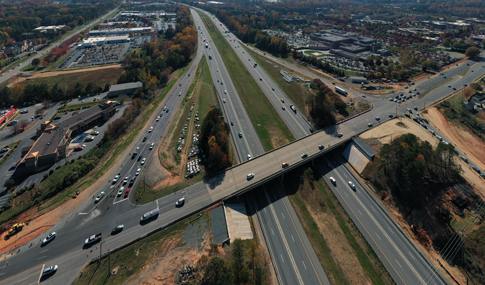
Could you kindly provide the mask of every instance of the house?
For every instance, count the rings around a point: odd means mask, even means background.
[[[463,103],[468,110],[475,114],[483,111],[485,107],[485,93],[478,93],[478,92],[473,95],[472,95],[468,101]]]

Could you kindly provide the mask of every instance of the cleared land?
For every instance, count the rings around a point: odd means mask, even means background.
[[[257,84],[253,79],[242,63],[218,30],[214,26],[211,20],[205,14],[199,13],[207,28],[223,59],[225,65],[231,77],[243,104],[259,137],[261,140],[266,151],[268,151],[286,144],[295,139],[290,131]]]
[[[306,170],[311,168],[309,164],[287,173],[284,177],[285,190],[308,238],[331,284],[395,284],[375,253],[355,226],[341,205],[318,172],[314,169],[311,176]]]
[[[73,86],[78,82],[86,84],[89,82],[100,84],[113,83],[119,78],[123,70],[119,64],[117,65],[113,65],[79,69],[73,70],[36,73],[29,77],[16,77],[10,81],[8,86],[11,87],[19,83],[25,84],[41,84],[45,83],[49,86],[53,86],[56,84],[65,84],[68,86]]]

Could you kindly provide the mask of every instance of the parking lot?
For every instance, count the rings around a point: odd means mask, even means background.
[[[125,54],[131,50],[131,43],[125,43],[105,44],[101,46],[78,50],[67,60],[73,63],[67,64],[63,67],[80,67],[91,66],[110,63],[116,63],[122,61],[124,58]]]

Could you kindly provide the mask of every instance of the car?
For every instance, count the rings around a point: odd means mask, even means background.
[[[258,78],[260,79],[261,82],[262,80],[262,78]]]
[[[333,185],[336,185],[336,180],[332,177],[329,178]]]
[[[135,174],[135,176],[138,176],[140,174],[141,170],[141,168],[138,168]]]
[[[224,90],[224,94],[227,94],[227,90]]]
[[[309,129],[310,133],[314,133],[314,130],[311,126]]]
[[[131,188],[129,188],[125,191],[124,198],[128,197],[128,196],[130,192]]]
[[[395,116],[393,114],[389,114],[389,118],[393,118]]]
[[[414,106],[414,110],[416,110],[417,112],[418,108],[417,106],[416,106]]]
[[[153,127],[150,127],[149,131],[147,132],[151,133],[153,131]]]
[[[141,161],[141,165],[144,165],[146,161],[146,158],[143,158]]]
[[[181,86],[181,83],[178,85]]]
[[[154,143],[151,143],[150,148],[148,149],[152,150],[154,146]]]
[[[241,139],[242,137],[242,132],[239,132],[238,134]]]
[[[102,192],[96,197],[95,202],[96,203],[97,203],[106,195],[104,194],[106,193]]]
[[[184,202],[185,204],[185,197],[181,197],[183,198],[178,199],[175,204],[176,207],[180,207],[183,206]]]
[[[89,134],[94,135],[98,135],[99,133],[99,131],[93,131]]]
[[[43,239],[42,244],[43,245],[45,245],[53,240],[56,236],[57,235],[56,232],[51,232],[53,233],[50,233],[47,237]]]
[[[251,173],[247,175],[247,179],[249,180],[253,178],[254,178],[254,173]]]
[[[232,127],[233,125],[234,127],[234,122],[233,121],[230,122]]]
[[[355,185],[352,181],[348,181],[348,183],[351,189],[356,190],[356,186]]]
[[[373,124],[372,123],[368,123],[368,127],[373,127]]]
[[[144,142],[147,140],[147,136],[146,135],[143,139],[143,143]]]
[[[390,98],[389,97],[389,101],[394,101],[396,99]]]
[[[181,92],[180,91],[178,96],[181,96]]]
[[[222,86],[223,84],[222,80],[221,82],[220,82]]]
[[[123,185],[125,185],[128,181],[130,178],[130,176],[126,176],[123,181]]]
[[[28,110],[26,109],[22,110],[21,109],[20,114],[22,114],[28,113]]]
[[[247,156],[247,160],[251,160],[251,155],[249,153]]]
[[[43,272],[42,271],[42,276],[46,276],[52,274],[57,271],[58,267],[58,265],[52,265],[52,266],[45,268]]]
[[[143,155],[141,154],[140,154],[137,160],[140,161],[142,159]]]
[[[272,91],[275,91],[274,87],[273,89],[272,87]]]
[[[308,155],[307,153],[303,153],[301,156],[302,160],[303,159],[309,156]]]
[[[116,175],[113,180],[113,184],[115,184],[118,180],[120,176],[121,175]]]
[[[169,111],[168,107],[166,110],[166,113],[170,112]]]
[[[323,150],[324,149],[324,145],[320,145],[318,146],[319,150]]]
[[[285,102],[284,99],[284,98],[282,98],[280,99],[283,104]]]
[[[453,86],[453,90],[456,90],[455,86],[454,88]]]
[[[282,168],[284,168],[288,166],[290,164],[287,162],[283,162],[282,164]]]
[[[87,137],[86,137],[85,141],[88,142],[93,141],[94,140],[94,136],[89,136]]]
[[[282,110],[285,110],[285,106],[282,106]]]
[[[111,233],[114,234],[121,232],[124,228],[124,226],[125,225],[121,224],[117,226],[112,229]]]
[[[465,84],[464,83],[464,87],[467,87],[469,85]]]
[[[223,103],[226,103],[226,101],[227,100],[223,99]]]
[[[121,187],[117,193],[117,197],[121,196],[123,193],[125,189],[124,187]]]
[[[337,133],[337,137],[339,137],[339,138],[343,136],[343,134],[341,133]]]
[[[250,61],[250,59],[247,60]]]

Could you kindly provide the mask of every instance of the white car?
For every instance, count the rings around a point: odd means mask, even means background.
[[[105,193],[103,192],[101,192],[97,197],[95,200],[95,203],[97,203],[104,197]]]
[[[182,206],[183,205],[185,201],[185,197],[183,197],[179,199],[175,204],[176,207]]]
[[[152,150],[154,146],[154,143],[151,143],[150,148],[148,149]]]
[[[224,94],[227,94],[227,90],[224,90]]]
[[[226,102],[224,98],[223,101],[224,104]]]
[[[126,184],[128,181],[130,177],[131,176],[126,176],[123,181],[123,184]]]
[[[153,127],[151,127],[148,132],[151,133],[153,131]]]
[[[336,185],[336,180],[332,177],[329,178],[333,185]]]
[[[254,173],[251,173],[247,175],[247,179],[249,180],[253,178],[254,178]]]
[[[138,168],[135,175],[138,176],[140,174],[141,170],[141,168]]]
[[[57,271],[58,267],[58,265],[54,265],[49,267],[48,267],[42,272],[42,276],[50,275],[51,274]]]
[[[355,190],[356,188],[355,184],[351,181],[348,182],[348,183],[351,189]]]
[[[50,233],[44,240],[43,238],[42,245],[44,245],[48,243],[53,240],[56,236],[57,235],[56,232],[54,232]]]
[[[156,119],[157,123],[160,119],[160,116],[159,115]]]
[[[145,161],[146,163],[146,158],[143,158],[141,161],[141,165],[144,165]]]
[[[248,154],[247,159],[250,160],[251,160],[251,156],[252,155]]]
[[[119,179],[120,176],[118,175],[116,175],[113,180],[113,183],[116,183]]]
[[[125,188],[123,187],[121,187],[117,193],[117,197],[121,196],[124,192]]]

